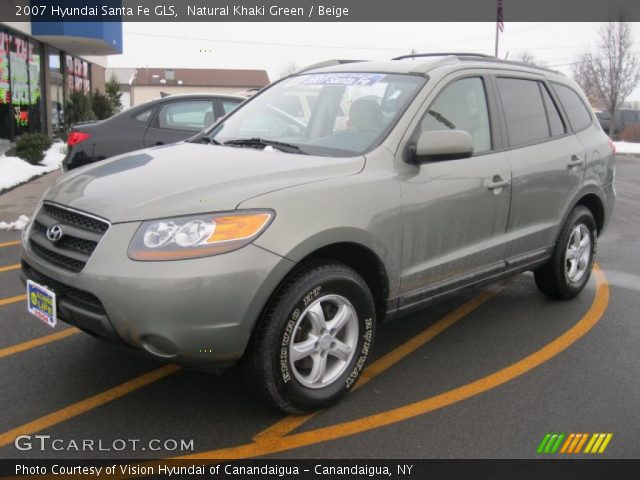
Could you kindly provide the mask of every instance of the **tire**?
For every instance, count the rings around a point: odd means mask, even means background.
[[[245,382],[264,402],[285,413],[303,413],[325,407],[334,402],[353,387],[363,370],[374,342],[376,320],[374,303],[371,292],[363,278],[351,268],[339,263],[328,262],[310,264],[293,273],[274,296],[257,326],[243,363]]]
[[[534,272],[535,282],[540,291],[550,297],[558,299],[572,299],[583,290],[590,277],[597,248],[597,229],[595,220],[590,210],[583,206],[578,206],[570,213],[561,230],[551,258],[549,262]],[[578,257],[572,259],[574,255]]]

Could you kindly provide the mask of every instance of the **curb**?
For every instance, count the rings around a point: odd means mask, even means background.
[[[57,167],[56,169],[51,171],[42,173],[34,176],[20,183],[7,188],[3,189],[0,190],[0,196],[1,196],[11,191],[27,184],[34,180],[42,177],[49,174],[53,173],[59,169]]]

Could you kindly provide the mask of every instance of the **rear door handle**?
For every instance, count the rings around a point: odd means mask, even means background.
[[[505,180],[503,179],[498,175],[497,175],[493,177],[493,179],[487,186],[488,189],[493,190],[505,187],[509,185],[509,180]]]
[[[155,146],[159,146],[164,145],[164,142],[160,141],[157,141],[155,144]]]
[[[581,165],[583,161],[581,158],[576,155],[572,155],[570,160],[568,163],[568,167],[570,168]]]

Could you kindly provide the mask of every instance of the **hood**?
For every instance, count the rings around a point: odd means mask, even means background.
[[[273,151],[190,143],[181,143],[133,152],[72,171],[60,178],[47,193],[45,199],[103,217],[114,223],[190,214],[232,210],[243,201],[258,195],[302,184],[356,174],[364,167],[365,157],[337,158],[302,155]]]

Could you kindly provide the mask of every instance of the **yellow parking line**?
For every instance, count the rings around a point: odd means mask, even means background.
[[[19,264],[12,264],[14,265],[9,265],[2,267],[0,267],[0,273],[3,272],[9,271],[16,270],[20,269],[21,265]]]
[[[563,334],[530,355],[498,371],[446,392],[406,405],[361,418],[282,437],[271,437],[255,442],[173,458],[178,459],[198,461],[197,465],[206,460],[216,461],[231,459],[251,458],[286,451],[338,439],[401,422],[459,402],[493,389],[522,375],[541,365],[559,354],[585,335],[597,324],[605,312],[609,302],[609,287],[604,273],[596,266],[593,270],[597,288],[595,297],[588,311],[577,323]],[[114,478],[123,479],[138,478],[144,475],[134,474],[117,474]],[[137,465],[157,465],[159,460],[151,460]],[[73,475],[65,477],[69,480],[85,478],[78,475]],[[47,479],[52,476],[44,475],[36,478]]]
[[[87,412],[168,376],[180,370],[180,367],[173,365],[167,365],[135,378],[103,392],[68,406],[30,422],[0,434],[0,447],[12,444],[17,435],[28,434],[32,434],[58,424]]]
[[[15,296],[0,299],[0,306],[3,306],[11,304],[20,302],[27,299],[25,294]]]
[[[496,295],[507,286],[506,282],[494,286],[480,294],[448,314],[417,335],[368,366],[355,386],[354,391],[362,387],[368,382],[391,367],[453,325],[457,322],[471,313]],[[316,412],[305,415],[290,415],[282,419],[253,437],[254,442],[274,437],[284,436],[299,427],[320,412]]]
[[[597,267],[593,271],[597,287],[595,298],[586,314],[572,327],[564,333],[532,354],[498,371],[456,388],[422,400],[361,418],[282,437],[271,437],[264,440],[226,448],[201,452],[176,458],[195,460],[214,459],[218,460],[248,458],[276,453],[346,437],[394,424],[452,405],[500,386],[532,370],[558,355],[590,331],[602,317],[609,303],[609,287],[604,273]]]
[[[15,246],[20,244],[20,241],[18,240],[14,241],[12,241],[1,243],[0,244],[0,248]]]
[[[63,339],[80,332],[80,330],[73,328],[67,328],[67,329],[48,335],[40,337],[21,343],[8,347],[0,349],[0,358],[2,358],[18,353],[59,340]]]

